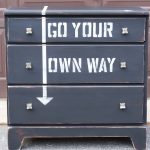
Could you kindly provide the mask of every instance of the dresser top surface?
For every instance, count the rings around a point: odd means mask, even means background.
[[[60,8],[54,8],[48,7],[48,8],[45,15],[64,15],[64,16],[71,15],[78,15],[76,16],[85,15],[95,15],[110,16],[114,15],[121,16],[125,16],[132,15],[130,16],[139,15],[148,15],[148,11],[145,10],[141,8],[137,7],[99,7],[79,8]],[[19,8],[10,8],[5,10],[5,15],[8,16],[41,16],[42,14],[42,9],[43,11],[44,7],[38,7],[40,8],[34,7],[21,7]]]

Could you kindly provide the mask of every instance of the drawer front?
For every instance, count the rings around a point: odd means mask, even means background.
[[[41,19],[39,18],[26,18],[22,19],[14,18],[10,18],[6,20],[8,21],[7,24],[7,31],[6,35],[7,39],[7,42],[12,42],[23,43],[21,42],[25,43],[40,42],[42,41],[42,36]],[[30,28],[34,29],[32,30],[33,32],[31,36],[31,34],[27,34],[26,28]]]
[[[87,42],[95,43],[104,42],[144,42],[145,40],[145,31],[146,19],[144,18],[97,18],[95,17],[91,18],[83,17],[85,18],[79,17],[81,18],[73,17],[60,17],[62,18],[57,17],[53,17],[51,18],[47,18],[46,21],[46,41],[47,43],[60,42],[60,43],[65,42],[76,42],[80,43]],[[42,41],[42,33],[41,18],[8,18],[7,21],[8,26],[7,27],[7,36],[8,42],[33,43],[41,43]],[[32,28],[28,30],[26,28]]]
[[[28,46],[22,45],[17,46],[8,46],[8,55],[7,76],[8,84],[43,84],[43,71],[47,73],[47,84],[86,84],[113,83],[144,83],[144,46],[140,45],[79,45],[61,45],[57,46],[55,45],[47,46],[47,57],[45,58],[47,63],[47,67],[43,68],[42,67],[43,62],[42,57],[42,47],[33,45]],[[31,64],[28,69],[28,63]]]
[[[17,124],[21,125],[26,124],[34,125],[66,124],[110,124],[139,123],[143,123],[143,91],[144,91],[142,86],[136,87],[138,86],[51,86],[45,87],[37,86],[39,87],[29,86],[20,87],[10,86],[8,89],[8,102],[9,124],[13,125]],[[47,91],[43,99],[43,89]]]

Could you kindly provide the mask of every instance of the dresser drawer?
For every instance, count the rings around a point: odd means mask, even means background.
[[[103,83],[144,83],[144,46],[140,45],[58,45],[49,46],[47,48],[47,69],[45,66],[44,71],[46,70],[47,74],[47,84],[88,84],[92,83],[96,84]],[[43,84],[43,70],[42,66],[43,62],[42,57],[42,49],[41,45],[27,45],[29,46],[21,45],[16,46],[10,45],[12,46],[8,46],[7,74],[8,84]],[[28,67],[27,64],[30,64],[29,69]]]
[[[50,17],[52,18],[47,17],[46,22],[46,42],[49,43],[58,42],[62,43],[63,42],[73,42],[77,43],[89,42],[93,43],[106,42],[144,42],[145,40],[145,33],[146,19],[144,18],[109,18],[91,17],[93,18],[85,17],[79,17],[73,16],[75,17]],[[13,18],[9,17],[11,18],[7,18],[7,36],[8,42],[27,43],[41,43],[42,41],[42,31],[44,32],[42,29],[42,19],[40,18]]]
[[[138,87],[134,86],[50,86],[46,87],[38,86],[39,87],[31,86],[9,86],[8,91],[8,96],[9,124],[31,124],[29,125],[35,124],[39,125],[40,124],[44,125],[53,124],[100,124],[133,123],[143,123],[143,91],[144,93],[142,85]],[[47,90],[44,91],[45,97],[43,94],[43,90]]]

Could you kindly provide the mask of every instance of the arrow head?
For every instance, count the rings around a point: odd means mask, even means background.
[[[37,97],[37,98],[43,105],[47,105],[53,98],[54,97]]]

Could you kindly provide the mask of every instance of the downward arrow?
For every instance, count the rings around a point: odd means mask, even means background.
[[[47,86],[43,86],[43,97],[36,97],[43,105],[47,105],[53,98],[54,97],[47,97]]]
[[[49,6],[44,6],[43,10],[42,11],[42,60],[43,76],[43,84],[47,84],[47,58],[46,43],[45,45],[46,41],[46,16],[45,18],[46,11],[48,7]],[[47,86],[43,85],[43,97],[36,97],[43,105],[47,105],[53,98],[54,97],[47,97]]]

